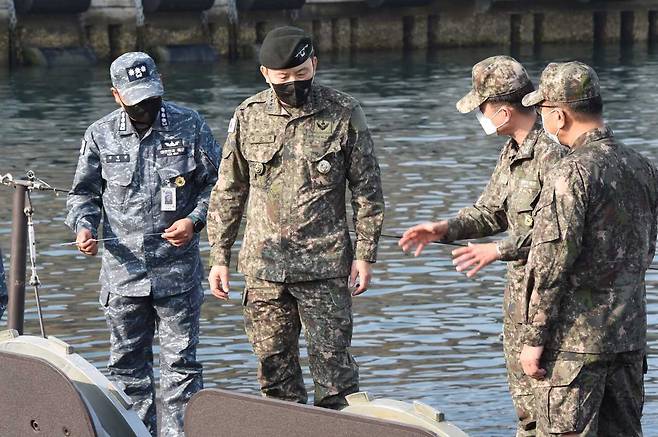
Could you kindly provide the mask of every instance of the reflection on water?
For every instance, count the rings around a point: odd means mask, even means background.
[[[355,301],[354,351],[361,366],[362,388],[375,395],[407,400],[418,399],[443,410],[448,417],[474,436],[511,436],[515,419],[506,387],[500,331],[504,265],[499,263],[471,281],[454,271],[449,257],[450,247],[432,246],[419,259],[403,255],[391,239],[382,240],[373,289]],[[503,139],[485,137],[475,117],[458,114],[453,105],[469,89],[471,65],[484,57],[501,53],[501,49],[443,51],[427,56],[368,55],[350,59],[321,59],[319,81],[355,95],[364,104],[378,149],[388,209],[385,226],[387,233],[398,233],[418,222],[449,215],[476,199],[494,167]],[[73,176],[81,135],[90,123],[113,109],[106,67],[0,72],[1,173],[11,172],[17,175],[29,168],[53,185],[69,187]],[[82,355],[104,370],[108,352],[108,334],[97,301],[99,259],[83,259],[74,249],[50,246],[73,238],[64,226],[65,198],[37,192],[34,196],[47,331],[74,344]],[[602,80],[608,121],[620,138],[657,161],[658,145],[655,133],[657,91],[647,85],[655,83],[658,54],[640,45],[631,50],[610,49],[592,55],[589,47],[569,47],[569,53],[562,47],[544,47],[541,53],[517,53],[535,79],[548,60],[579,59],[594,65]],[[162,67],[169,99],[200,110],[213,129],[218,140],[223,141],[232,110],[241,100],[264,88],[254,61],[227,65]],[[240,305],[235,291],[229,304],[221,304],[209,296],[203,310],[200,358],[205,364],[205,385],[257,393],[256,364],[243,331]],[[658,347],[658,298],[658,271],[647,275],[651,351]],[[8,264],[11,190],[0,186],[0,244]],[[647,400],[644,423],[647,431],[658,427],[658,381],[652,371],[647,377]],[[38,333],[33,302],[27,302],[26,332]],[[236,276],[234,284],[236,292],[243,285]],[[651,356],[650,369],[658,360]]]

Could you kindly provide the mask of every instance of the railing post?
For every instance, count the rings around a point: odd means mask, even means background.
[[[17,330],[19,334],[23,334],[24,324],[25,296],[26,253],[27,243],[27,219],[24,212],[27,187],[24,185],[16,184],[13,200],[13,217],[11,247],[11,260],[8,311],[8,328]]]

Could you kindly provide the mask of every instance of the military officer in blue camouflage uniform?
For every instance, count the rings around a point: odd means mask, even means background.
[[[216,181],[220,150],[208,126],[197,112],[162,100],[164,90],[154,61],[145,53],[126,53],[114,61],[110,68],[113,95],[120,108],[94,123],[87,129],[82,142],[77,169],[67,204],[69,212],[66,222],[76,233],[79,250],[86,255],[95,255],[97,251],[97,232],[101,222],[105,247],[100,275],[101,297],[111,335],[110,373],[134,403],[134,407],[153,435],[157,435],[152,344],[157,327],[160,346],[160,385],[163,410],[161,423],[163,436],[183,436],[184,407],[191,396],[202,388],[202,367],[196,358],[200,310],[203,299],[202,279],[203,273],[199,250],[199,234],[205,223],[210,193]]]

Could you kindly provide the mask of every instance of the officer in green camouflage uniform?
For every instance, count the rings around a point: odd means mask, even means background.
[[[642,436],[641,417],[643,405],[643,371],[645,367],[646,321],[645,273],[655,253],[658,193],[658,173],[653,164],[639,153],[619,142],[604,122],[598,77],[590,67],[578,62],[548,64],[542,75],[539,89],[524,98],[524,106],[541,106],[544,127],[553,138],[570,148],[570,152],[553,170],[543,188],[535,211],[533,241],[526,268],[525,321],[522,338],[524,344],[521,360],[525,372],[534,378],[538,435],[617,436]]]
[[[303,325],[308,348],[311,374],[315,383],[315,405],[330,408],[340,408],[346,405],[345,396],[358,390],[358,366],[349,352],[353,325],[349,285],[354,285],[358,275],[360,284],[352,294],[359,294],[368,287],[383,221],[384,207],[379,168],[363,111],[355,99],[341,92],[313,83],[317,63],[311,40],[301,29],[286,27],[272,30],[264,40],[260,53],[261,71],[271,87],[244,101],[237,109],[231,121],[221,163],[219,180],[211,196],[208,221],[212,268],[209,279],[214,296],[228,298],[228,270],[231,248],[236,238],[245,206],[247,221],[237,269],[247,276],[243,299],[246,331],[259,362],[258,377],[264,396],[304,403],[308,400],[299,361],[298,338]],[[346,186],[350,188],[356,236],[354,249],[351,243],[346,216]]]
[[[532,213],[549,169],[566,153],[566,149],[550,140],[543,131],[536,113],[523,107],[520,99],[534,88],[523,66],[509,56],[495,56],[484,60],[474,66],[472,73],[473,90],[457,103],[457,109],[464,114],[477,109],[476,115],[486,133],[511,136],[503,147],[497,164],[486,188],[474,206],[461,209],[455,218],[445,221],[418,225],[406,231],[399,244],[406,250],[417,245],[416,255],[420,254],[425,244],[435,240],[451,241],[484,237],[508,231],[509,235],[493,244],[475,244],[453,252],[458,272],[473,267],[467,275],[472,277],[479,269],[496,260],[508,261],[507,280],[504,296],[504,348],[510,390],[518,417],[517,436],[530,436],[535,434],[534,403],[530,379],[524,375],[518,359],[522,344],[519,340],[519,325],[524,321],[522,310],[524,269],[533,227]]]

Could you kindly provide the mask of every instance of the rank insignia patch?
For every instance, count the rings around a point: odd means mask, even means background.
[[[160,119],[162,127],[167,128],[169,127],[169,124],[168,117],[166,109],[164,105],[163,104],[160,110]]]
[[[150,76],[150,72],[145,64],[138,64],[125,70],[128,76],[129,82],[131,82],[145,78]]]

